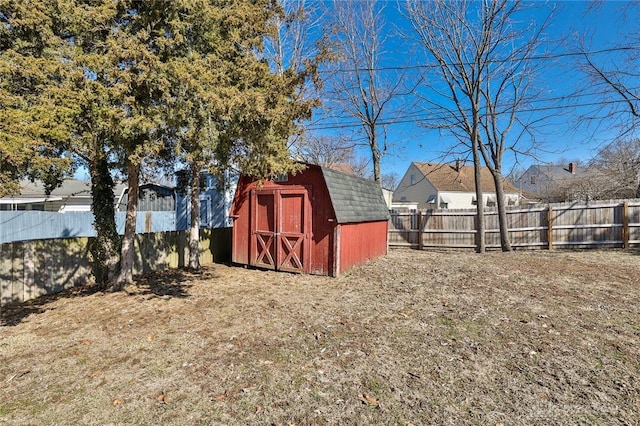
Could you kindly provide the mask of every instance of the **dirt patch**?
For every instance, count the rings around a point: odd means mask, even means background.
[[[473,253],[394,250],[388,255],[337,278],[296,275],[216,265],[198,274],[169,272],[146,277],[123,293],[103,294],[84,289],[3,311],[0,332],[0,424],[284,424],[451,424],[515,425],[546,424],[637,424],[640,413],[640,259],[637,252],[620,251]]]

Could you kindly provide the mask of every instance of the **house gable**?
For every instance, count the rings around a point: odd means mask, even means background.
[[[475,177],[473,165],[427,163],[413,162],[407,171],[394,195],[394,202],[411,201],[418,201],[418,208],[472,208],[475,204]],[[484,194],[482,201],[486,204],[492,193],[495,199],[495,186],[492,174],[487,167],[482,167],[481,172],[481,187]],[[506,195],[518,196],[519,191],[509,182],[503,179],[503,187]]]
[[[436,193],[437,191],[430,181],[426,178],[415,162],[412,162],[398,185],[396,190],[393,195],[393,202],[403,203],[404,202],[417,202],[420,208],[424,206],[429,196]]]

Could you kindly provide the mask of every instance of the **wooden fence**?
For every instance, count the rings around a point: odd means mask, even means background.
[[[41,296],[56,293],[80,285],[93,282],[88,257],[89,237],[76,238],[41,240],[8,243],[0,245],[0,307],[8,304],[22,302]],[[139,274],[185,266],[188,262],[188,231],[172,231],[155,233],[137,234],[135,242],[136,256],[134,271]],[[201,229],[200,250],[200,262],[204,265],[210,264],[214,261],[230,261],[231,228],[219,229]]]
[[[577,202],[513,207],[507,208],[507,220],[511,244],[515,248],[536,249],[606,247],[640,247],[640,199],[628,200]],[[448,210],[445,209],[409,212],[392,212],[389,230],[389,246],[408,246],[420,249],[427,248],[476,248],[476,210]],[[500,249],[500,240],[498,214],[495,209],[486,209],[485,214],[485,240],[487,249]]]

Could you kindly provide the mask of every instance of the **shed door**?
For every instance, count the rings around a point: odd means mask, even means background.
[[[309,248],[310,244],[309,233],[311,226],[307,189],[294,189],[258,190],[252,192],[252,218],[251,265],[265,268],[295,272],[309,272]]]

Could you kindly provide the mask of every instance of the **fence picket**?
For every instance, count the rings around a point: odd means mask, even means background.
[[[513,207],[507,208],[508,228],[512,245],[516,248],[544,248],[551,249],[565,247],[576,248],[585,247],[618,247],[627,248],[640,246],[640,199],[561,203]],[[392,211],[389,230],[389,246],[408,246],[421,249],[433,247],[442,248],[475,248],[475,226],[476,212],[474,208],[466,210],[434,210],[403,212]],[[487,248],[500,248],[497,210],[488,208],[485,212],[485,229],[487,241]]]

